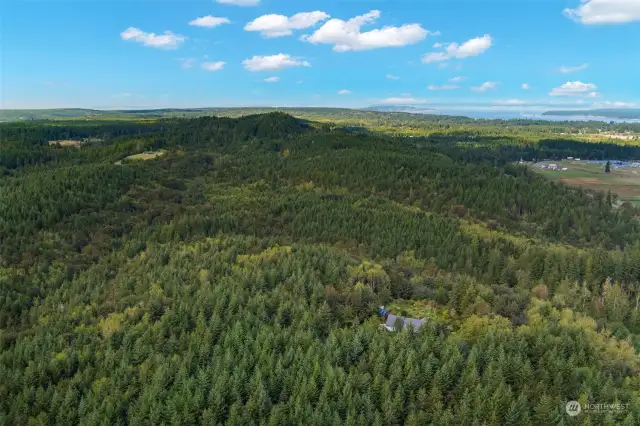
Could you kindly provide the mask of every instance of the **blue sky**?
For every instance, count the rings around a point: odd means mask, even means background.
[[[0,98],[2,108],[137,108],[226,106],[332,106],[361,107],[385,103],[470,109],[495,108],[528,111],[556,108],[640,107],[640,0],[302,0],[64,0],[30,1],[8,0],[4,2],[1,48],[2,69]]]

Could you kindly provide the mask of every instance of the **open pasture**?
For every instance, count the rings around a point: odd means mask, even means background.
[[[542,163],[538,163],[533,166],[533,170],[551,179],[559,181],[568,185],[601,191],[605,192],[610,191],[618,196],[619,204],[628,201],[635,204],[640,204],[640,167],[618,167],[613,160],[610,173],[605,173],[605,166],[603,163],[579,162],[571,160],[565,160],[563,161],[547,161]],[[556,171],[548,168],[550,164],[557,165]],[[541,168],[542,164],[547,167]],[[564,168],[568,169],[563,171]]]

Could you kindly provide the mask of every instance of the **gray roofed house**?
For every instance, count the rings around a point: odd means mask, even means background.
[[[426,323],[426,318],[421,319],[417,319],[402,317],[391,314],[389,314],[386,319],[385,328],[390,331],[396,331],[396,322],[399,320],[403,327],[408,328],[411,324],[416,332]]]

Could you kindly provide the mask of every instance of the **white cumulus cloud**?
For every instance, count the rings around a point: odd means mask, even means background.
[[[563,74],[567,74],[584,70],[589,67],[587,63],[581,65],[573,67],[562,66],[557,70],[558,72]]]
[[[386,77],[387,79],[394,80],[398,80],[401,78],[399,77],[391,74],[387,74]]]
[[[454,83],[458,83],[463,81],[467,78],[461,76],[457,76],[449,79],[449,82]]]
[[[592,98],[597,98],[601,97],[601,94],[598,92],[590,92],[587,96],[587,97]]]
[[[195,61],[195,59],[191,58],[180,58],[179,60],[181,63],[181,67],[184,69],[190,69],[193,65]]]
[[[461,59],[474,56],[477,56],[483,53],[491,47],[493,41],[491,35],[485,35],[467,41],[461,44],[455,43],[450,43],[441,45],[446,48],[441,52],[433,52],[425,54],[422,59],[422,63],[443,62],[452,59]]]
[[[123,31],[120,35],[123,40],[131,40],[137,42],[146,46],[163,49],[175,49],[181,45],[186,39],[186,37],[181,35],[175,34],[170,31],[165,31],[164,34],[148,33],[134,27],[130,27]]]
[[[499,83],[495,82],[486,82],[481,85],[476,87],[471,87],[471,90],[478,93],[482,93],[493,89],[497,87]]]
[[[615,101],[617,102],[607,101],[603,101],[605,102],[601,102],[592,104],[592,107],[597,108],[635,108],[640,107],[640,103],[630,102],[623,102]]]
[[[527,83],[523,83],[521,87],[523,90],[527,90],[531,89],[531,86]]]
[[[291,56],[287,54],[280,53],[280,54],[268,56],[253,56],[252,58],[244,60],[243,64],[246,70],[253,72],[268,71],[279,71],[291,67],[311,67],[310,63]]]
[[[548,94],[551,96],[580,96],[585,95],[590,92],[595,91],[598,87],[594,84],[588,83],[584,83],[580,81],[575,81],[571,82],[568,82],[558,87],[552,89],[552,91]]]
[[[636,0],[581,0],[580,5],[574,9],[568,8],[564,9],[564,15],[573,20],[585,24],[616,24],[640,21],[640,1]]]
[[[260,0],[217,0],[217,3],[222,4],[227,4],[239,6],[256,6],[260,4]]]
[[[337,92],[339,95],[348,95],[352,93],[350,90],[341,90]]]
[[[226,63],[226,62],[219,61],[217,62],[206,62],[202,63],[202,68],[207,71],[218,71],[222,69]]]
[[[429,85],[427,88],[432,91],[439,91],[452,90],[459,89],[459,86],[455,85],[439,85],[441,86],[435,85]]]
[[[212,28],[225,24],[229,24],[232,22],[227,18],[220,17],[216,17],[209,15],[197,18],[189,22],[189,25],[201,27]]]
[[[280,78],[275,76],[273,77],[271,77],[264,79],[265,82],[270,83],[276,83],[280,81]]]
[[[287,36],[292,34],[294,30],[299,30],[309,28],[324,20],[328,19],[330,16],[324,12],[320,11],[314,11],[312,12],[305,12],[296,14],[290,17],[277,14],[270,14],[261,16],[250,22],[243,28],[247,31],[251,31],[260,32],[262,36],[269,38]]]
[[[406,24],[398,27],[388,26],[361,33],[361,26],[375,22],[381,15],[380,11],[373,10],[363,15],[357,16],[347,21],[333,18],[325,23],[311,35],[306,35],[300,38],[314,44],[332,44],[334,51],[339,52],[369,50],[378,48],[406,46],[423,40],[429,35],[435,35],[440,33],[427,31],[418,24]]]

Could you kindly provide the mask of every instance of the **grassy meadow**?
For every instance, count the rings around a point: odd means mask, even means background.
[[[559,181],[571,186],[579,187],[607,192],[608,191],[618,195],[618,202],[621,204],[627,201],[640,206],[640,168],[622,167],[618,167],[612,165],[610,173],[606,173],[604,165],[567,160],[556,162],[549,162],[557,165],[560,168],[565,168],[569,169],[565,171],[542,169],[535,167],[532,169],[550,179]]]

